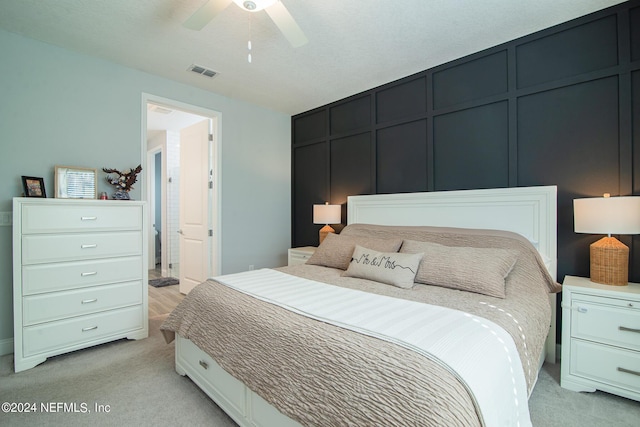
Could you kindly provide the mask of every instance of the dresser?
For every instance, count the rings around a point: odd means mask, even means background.
[[[563,284],[561,386],[572,391],[591,391],[600,390],[640,401],[640,284],[631,283],[626,286],[613,286],[594,283],[587,278],[566,276]]]
[[[52,356],[123,338],[140,339],[148,337],[147,247],[146,240],[147,220],[145,202],[31,198],[13,198],[13,297],[14,319],[14,359],[16,372],[32,368]]]

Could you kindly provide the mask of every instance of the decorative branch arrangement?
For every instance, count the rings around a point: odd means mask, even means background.
[[[129,198],[129,192],[133,189],[133,185],[137,180],[137,175],[143,170],[140,164],[134,169],[127,169],[123,171],[120,171],[116,169],[106,168],[101,169],[108,174],[117,174],[115,175],[107,175],[105,178],[108,183],[116,187],[116,191],[113,195],[113,199],[128,200]]]

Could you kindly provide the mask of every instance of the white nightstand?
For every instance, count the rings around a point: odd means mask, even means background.
[[[304,247],[292,248],[288,249],[288,266],[303,264],[311,257],[317,248],[312,246],[308,246]]]
[[[640,401],[640,284],[631,283],[627,286],[613,286],[594,283],[587,278],[566,276],[563,284],[561,386],[569,390],[593,392],[597,389]]]

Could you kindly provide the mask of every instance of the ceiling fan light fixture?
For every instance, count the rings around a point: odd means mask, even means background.
[[[272,5],[279,0],[233,0],[238,6],[244,10],[252,12],[256,12],[264,9]]]

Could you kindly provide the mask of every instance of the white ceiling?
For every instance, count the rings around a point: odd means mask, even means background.
[[[0,0],[0,28],[187,84],[293,115],[522,36],[622,2],[616,0],[282,0],[308,38],[310,43],[298,48],[292,48],[265,12],[248,13],[232,3],[201,31],[186,30],[181,24],[207,0]],[[213,69],[220,74],[211,79],[186,70],[193,63]],[[247,63],[247,41],[251,35],[253,63]]]

